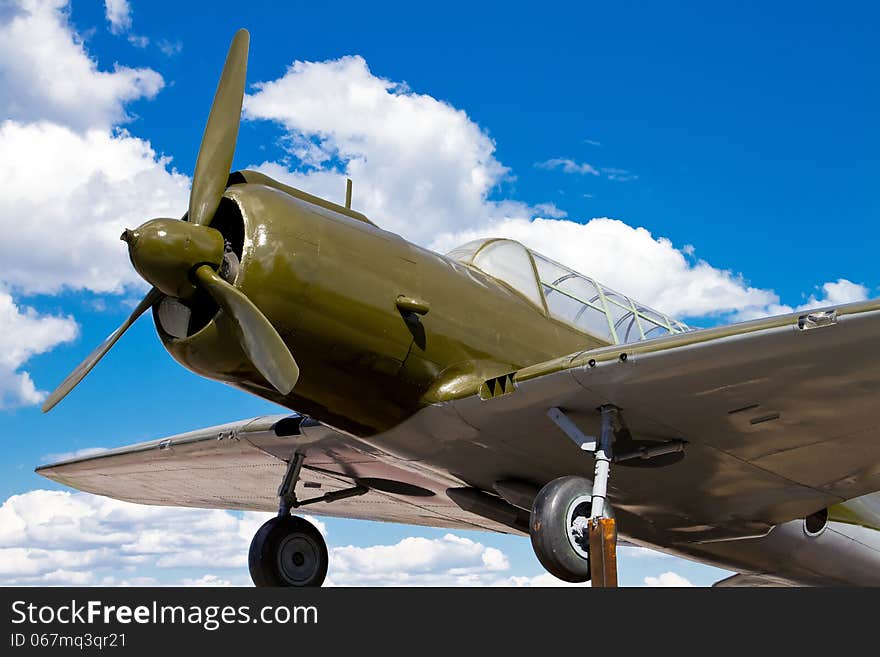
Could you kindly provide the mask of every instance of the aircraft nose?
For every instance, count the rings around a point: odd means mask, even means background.
[[[130,229],[125,229],[121,235],[119,240],[125,241],[130,247],[136,242],[137,238],[137,232]]]
[[[133,266],[144,279],[169,296],[187,299],[195,290],[189,275],[196,266],[207,264],[218,267],[222,261],[224,250],[224,239],[219,230],[174,219],[154,219],[133,230],[127,228],[120,237],[128,245],[129,255]]]

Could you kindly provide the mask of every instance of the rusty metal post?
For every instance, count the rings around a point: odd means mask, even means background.
[[[617,536],[615,518],[600,517],[589,519],[589,542],[591,583],[591,587],[617,587],[616,542]]]

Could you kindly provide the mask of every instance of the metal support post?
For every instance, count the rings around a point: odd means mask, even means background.
[[[607,493],[607,485],[610,474],[610,464],[613,457],[612,447],[618,410],[616,407],[608,405],[601,407],[601,431],[598,445],[594,454],[595,464],[591,506],[591,518],[600,518],[604,516]]]
[[[290,460],[283,480],[277,492],[280,502],[278,516],[284,516],[289,515],[292,508],[298,507],[298,503],[295,490],[305,456],[303,453],[296,452]]]
[[[601,432],[596,450],[594,454],[595,464],[591,506],[591,516],[589,520],[589,541],[591,581],[593,587],[617,587],[616,556],[616,526],[614,518],[605,517],[608,480],[610,476],[610,465],[613,458],[612,446],[617,423],[618,409],[612,405],[601,406]]]

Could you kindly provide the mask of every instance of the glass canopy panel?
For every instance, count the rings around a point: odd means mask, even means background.
[[[450,252],[446,256],[474,267],[508,284],[541,308],[545,300],[549,312],[552,316],[610,343],[634,342],[692,330],[684,324],[603,286],[592,279],[526,248],[517,242],[505,239],[483,239],[470,242]]]
[[[645,339],[650,339],[664,336],[669,334],[670,332],[668,328],[640,318],[642,323],[643,329],[645,333]]]
[[[590,305],[584,305],[581,314],[576,317],[574,324],[577,327],[601,338],[611,343],[617,342],[611,330],[606,314],[602,311]]]
[[[519,243],[511,240],[497,240],[488,243],[477,251],[472,260],[473,265],[488,274],[508,284],[514,289],[520,292],[543,310],[543,298],[536,279],[535,270],[532,264],[532,259],[527,249]]]
[[[447,257],[453,259],[466,263],[470,263],[476,253],[482,246],[486,244],[487,240],[482,239],[469,242],[454,249],[446,254]]]
[[[559,285],[560,281],[565,278],[571,276],[571,271],[564,267],[554,262],[539,256],[534,258],[535,264],[540,280],[546,284],[555,285]],[[533,256],[538,255],[533,253]]]
[[[551,314],[570,323],[574,323],[577,317],[585,307],[583,303],[577,299],[547,285],[543,283],[543,288],[548,308]]]
[[[638,341],[690,330],[686,325],[617,293],[574,271],[539,254],[532,252],[550,313],[554,316],[611,343],[622,343]],[[581,308],[572,317],[572,313],[578,304]]]
[[[628,300],[620,294],[609,292],[606,288],[604,297],[606,309],[612,320],[615,325],[620,325],[632,312]]]
[[[650,309],[643,306],[637,305],[637,309],[640,315],[647,319],[651,320],[654,324],[658,324],[662,326],[666,326],[670,323],[669,320],[660,314]]]
[[[558,284],[559,289],[566,293],[574,296],[580,299],[584,302],[595,305],[601,309],[602,305],[601,299],[596,285],[590,280],[579,276],[574,276],[563,280]]]

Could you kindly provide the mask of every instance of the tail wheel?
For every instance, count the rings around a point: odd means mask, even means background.
[[[251,543],[249,554],[249,570],[254,584],[259,587],[320,587],[326,577],[329,558],[326,543],[316,527],[301,517],[287,515],[272,518],[260,527]]]
[[[583,477],[567,476],[553,480],[540,490],[534,501],[530,524],[530,535],[533,548],[539,561],[549,573],[564,581],[576,583],[590,581],[588,520],[590,515],[592,483]]]

